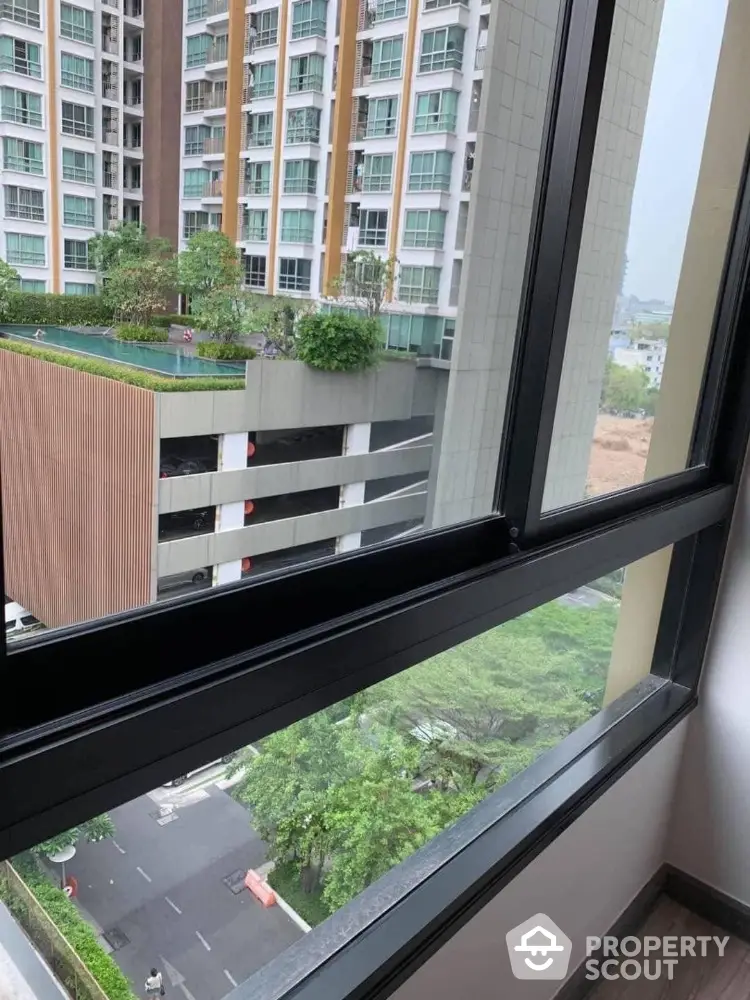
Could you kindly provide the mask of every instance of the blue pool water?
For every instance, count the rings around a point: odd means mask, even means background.
[[[0,329],[11,337],[31,340],[43,346],[54,347],[99,358],[169,376],[182,377],[209,376],[236,376],[244,374],[244,363],[217,362],[184,353],[181,347],[168,344],[145,345],[138,343],[119,341],[112,337],[93,334],[85,334],[53,326],[42,327],[45,337],[37,341],[33,338],[38,327],[22,325],[3,325]]]

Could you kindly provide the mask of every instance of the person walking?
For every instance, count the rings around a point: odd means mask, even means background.
[[[147,998],[152,998],[156,996],[164,996],[165,992],[162,974],[156,968],[152,968],[145,982],[145,993]]]

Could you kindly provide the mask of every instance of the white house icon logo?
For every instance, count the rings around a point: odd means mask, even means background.
[[[567,974],[572,945],[570,940],[550,918],[544,914],[538,914],[506,933],[506,940],[513,973],[518,979],[542,979],[563,980]]]

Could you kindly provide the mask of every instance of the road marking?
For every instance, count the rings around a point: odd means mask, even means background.
[[[211,952],[211,946],[202,935],[199,931],[195,931],[196,935],[207,951]]]
[[[182,913],[181,909],[168,897],[164,897],[166,901],[169,905],[177,914],[181,915]]]
[[[112,839],[112,843],[119,852],[123,855],[127,853],[114,839]]]
[[[227,969],[223,969],[224,973],[227,978],[233,987],[235,988],[239,985],[237,982]]]
[[[152,881],[151,877],[139,866],[137,866],[136,870],[142,875],[147,882],[151,883]]]

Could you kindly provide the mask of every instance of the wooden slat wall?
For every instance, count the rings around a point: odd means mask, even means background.
[[[150,592],[155,485],[154,446],[155,395],[151,392],[6,351],[0,351],[0,490],[2,494],[5,593],[26,607],[48,626],[61,626],[99,617],[148,603]]]

